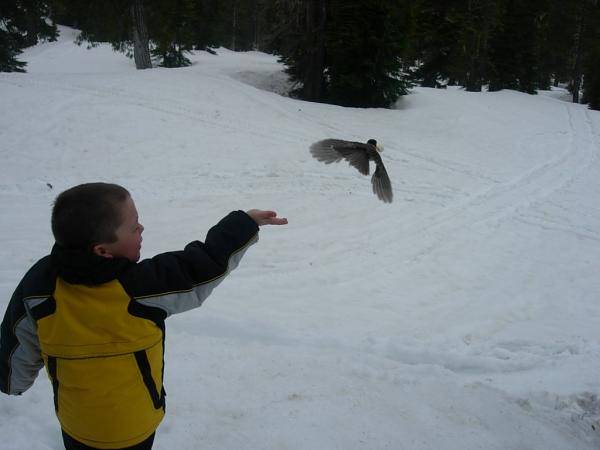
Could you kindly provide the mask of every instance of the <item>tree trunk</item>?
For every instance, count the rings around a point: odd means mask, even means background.
[[[325,61],[325,45],[324,40],[326,17],[326,0],[308,0],[306,4],[307,8],[306,13],[306,29],[305,31],[310,38],[310,42],[306,57],[306,69],[303,82],[302,96],[305,100],[314,101],[318,101],[323,100],[323,76]]]
[[[579,103],[579,95],[581,87],[582,75],[582,64],[584,48],[583,41],[584,41],[585,23],[585,6],[586,0],[580,0],[580,6],[577,19],[577,28],[575,36],[575,57],[573,69],[573,78],[572,87],[573,103]]]
[[[254,33],[253,42],[253,50],[260,51],[260,36],[259,12],[263,6],[258,4],[257,0],[253,0],[253,35]]]
[[[231,49],[232,51],[236,51],[236,41],[237,21],[237,12],[238,14],[237,7],[237,0],[233,5],[233,21],[232,40]]]
[[[28,47],[36,45],[38,42],[38,32],[33,11],[29,11],[29,13],[26,19],[26,25],[27,33],[24,39],[24,47]]]
[[[143,5],[143,0],[134,0],[131,7],[132,29],[134,48],[134,60],[136,65],[136,69],[143,69],[152,68],[152,65],[150,55],[147,29],[145,23]]]
[[[488,50],[491,31],[495,22],[497,13],[494,6],[494,3],[487,0],[477,0],[473,1],[469,0],[467,7],[469,20],[470,48],[466,49],[467,55],[466,54],[468,72],[465,85],[467,91],[476,92],[481,92],[484,78],[487,76],[488,58]]]

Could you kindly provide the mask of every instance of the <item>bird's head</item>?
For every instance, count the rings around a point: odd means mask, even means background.
[[[383,146],[379,145],[375,139],[369,139],[367,142],[367,144],[370,144],[374,146],[378,152],[382,152],[383,150]]]

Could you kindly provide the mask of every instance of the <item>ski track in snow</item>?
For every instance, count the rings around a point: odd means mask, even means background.
[[[419,250],[411,257],[418,259],[428,254],[440,243],[447,240],[448,235],[460,229],[468,228],[480,222],[498,220],[507,215],[515,215],[519,217],[534,203],[547,198],[553,193],[566,187],[579,177],[582,172],[589,169],[596,162],[597,154],[593,144],[581,148],[580,142],[587,142],[593,134],[588,130],[575,129],[571,109],[567,107],[568,118],[571,130],[570,146],[564,154],[542,164],[506,183],[498,184],[469,198],[467,202],[444,210],[427,218],[424,226],[421,220],[410,224],[401,230],[409,236],[425,234],[434,234],[436,243]],[[584,235],[591,239],[600,240],[600,233],[593,233],[589,230]],[[591,122],[580,120],[575,123],[585,123],[589,127]]]

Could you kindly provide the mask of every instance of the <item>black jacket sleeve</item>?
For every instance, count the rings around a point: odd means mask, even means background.
[[[258,227],[254,220],[242,211],[236,211],[231,213],[210,229],[204,242],[196,241],[190,243],[181,251],[164,253],[142,261],[125,273],[120,280],[122,285],[132,298],[145,305],[160,308],[168,315],[185,311],[199,306],[230,271],[237,267],[246,249],[258,240]]]

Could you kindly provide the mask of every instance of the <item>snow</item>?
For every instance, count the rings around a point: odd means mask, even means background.
[[[600,276],[600,113],[561,100],[565,92],[531,96],[511,91],[474,93],[416,88],[391,110],[349,108],[298,101],[281,95],[288,86],[276,57],[255,52],[235,53],[219,48],[218,56],[196,51],[189,68],[136,71],[133,62],[104,44],[91,50],[72,44],[77,32],[61,26],[61,39],[25,50],[28,74],[0,74],[0,249],[0,307],[2,311],[26,269],[49,251],[53,241],[48,220],[52,202],[59,192],[77,183],[107,180],[125,185],[132,193],[146,231],[142,257],[180,248],[198,238],[231,209],[272,208],[291,222],[286,227],[265,227],[241,264],[201,308],[168,319],[165,379],[169,407],[154,444],[156,449],[416,449],[580,450],[600,448],[600,425]],[[61,449],[62,445],[48,378],[42,372],[33,387],[21,397],[0,397],[1,449]],[[377,201],[368,179],[344,163],[326,166],[310,157],[310,143],[328,137],[366,141],[375,137],[385,148],[382,156],[393,183],[395,198],[391,205]]]

